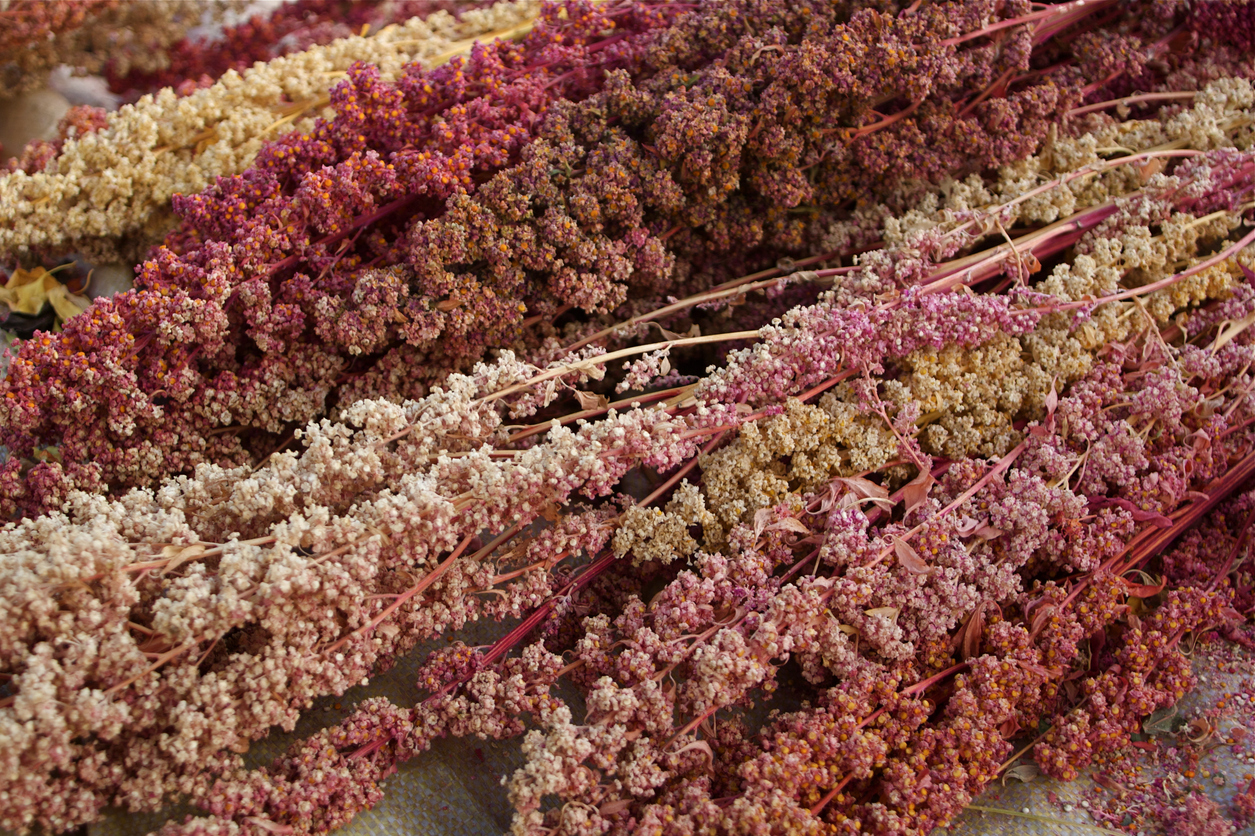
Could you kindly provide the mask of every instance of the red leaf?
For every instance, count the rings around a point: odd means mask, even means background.
[[[754,531],[756,539],[766,528],[772,516],[772,509],[768,508],[762,508],[755,512],[754,519]]]
[[[1037,609],[1033,616],[1030,633],[1035,636],[1045,624],[1049,617],[1058,610],[1057,605],[1052,604],[1048,604]]]
[[[1137,509],[1130,512],[1135,521],[1148,521],[1153,523],[1156,527],[1163,528],[1171,528],[1175,523],[1168,517],[1160,513],[1147,511]]]
[[[582,410],[587,411],[607,408],[609,404],[608,400],[604,395],[578,390],[574,394]]]
[[[955,532],[961,537],[966,537],[972,534],[983,525],[981,522],[968,516],[963,515],[955,527]]]
[[[977,529],[974,534],[984,540],[992,540],[1004,534],[1005,532],[987,524],[984,524]]]
[[[1090,500],[1088,504],[1091,509],[1097,509],[1114,506],[1119,507],[1129,512],[1135,521],[1143,522],[1148,521],[1160,528],[1168,528],[1173,526],[1173,520],[1159,513],[1145,510],[1140,508],[1130,501],[1122,498],[1098,498]]]
[[[689,750],[697,750],[708,756],[713,763],[714,759],[714,754],[712,749],[707,741],[699,740],[690,743],[677,750],[674,754],[678,756]]]
[[[771,525],[767,526],[766,530],[787,530],[797,532],[806,535],[811,533],[807,526],[797,519],[792,517],[786,517]]]
[[[928,566],[913,548],[903,539],[894,537],[894,550],[900,564],[909,572],[916,574],[930,575],[936,571],[935,567]]]
[[[1127,793],[1128,789],[1123,785],[1115,781],[1104,773],[1095,773],[1092,777],[1095,783],[1121,796]]]
[[[1055,413],[1058,403],[1058,395],[1054,380],[1052,382],[1052,387],[1045,399],[1046,417],[1044,423],[1034,426],[1029,429],[1030,434],[1040,438],[1045,438],[1053,433],[1055,424]]]
[[[832,480],[834,484],[841,484],[847,488],[848,492],[843,494],[838,504],[839,510],[854,507],[864,501],[871,502],[886,511],[891,511],[894,503],[888,498],[889,494],[886,488],[862,477],[845,477]]]
[[[1017,663],[1023,670],[1036,674],[1044,679],[1050,679],[1054,674],[1052,670],[1038,664],[1021,660]]]
[[[963,660],[973,658],[978,654],[985,624],[984,612],[985,608],[985,601],[980,601],[964,629],[961,648]]]
[[[628,799],[617,799],[602,804],[599,808],[598,811],[601,816],[610,816],[628,810],[632,802]]]
[[[862,477],[846,477],[835,480],[844,484],[857,495],[862,498],[884,498],[888,497],[888,492],[886,488]]]
[[[905,505],[905,512],[909,513],[925,501],[930,490],[935,481],[930,471],[923,470],[902,489]]]
[[[1126,586],[1129,595],[1140,598],[1147,598],[1155,596],[1165,588],[1166,581],[1162,581],[1156,585],[1137,583],[1121,576],[1120,580]]]

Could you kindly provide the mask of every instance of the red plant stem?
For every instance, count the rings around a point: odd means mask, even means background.
[[[656,350],[720,342],[729,342],[741,339],[755,339],[761,337],[761,328],[700,337],[673,339],[647,345],[623,349],[594,357],[584,362],[602,364]],[[496,401],[516,393],[533,387],[537,384],[577,371],[576,367],[570,365],[542,371],[530,379],[510,386],[479,398],[473,403],[477,405]],[[389,437],[386,441],[395,441],[412,431],[414,427],[409,427]]]
[[[1048,313],[1059,311],[1072,310],[1141,296],[1165,288],[1229,259],[1246,247],[1255,242],[1255,229],[1244,237],[1215,255],[1179,273],[1164,279],[1119,293],[1088,300],[1080,300],[1055,306],[1027,309]]]
[[[746,415],[738,420],[737,424],[726,424],[689,431],[681,434],[679,438],[686,439],[698,438],[735,429],[748,422],[769,416],[769,408],[764,408]],[[847,370],[836,375],[797,396],[797,400],[804,402],[854,375],[854,370]]]
[[[1050,35],[1103,8],[1113,4],[1116,0],[1099,0],[1095,3],[1084,0],[1075,0],[1069,3],[1010,19],[940,42],[940,46],[956,46],[967,41],[986,36],[1003,29],[1047,19],[1051,19],[1051,26],[1043,28],[1039,26],[1035,33],[1034,42],[1039,43],[1049,40]]]
[[[1150,535],[1135,543],[1130,543],[1124,553],[1129,555],[1118,575],[1122,574],[1135,565],[1160,552],[1175,541],[1179,536],[1213,510],[1255,475],[1255,452],[1250,452],[1225,474],[1212,481],[1203,492],[1208,498],[1204,501],[1193,503],[1182,511],[1179,516],[1174,515],[1172,528],[1152,527],[1146,532]]]
[[[612,552],[608,552],[592,563],[576,578],[569,582],[557,593],[539,606],[522,622],[505,636],[497,641],[483,656],[482,665],[489,665],[504,655],[529,634],[551,613],[558,601],[573,595],[585,588],[618,559]],[[430,702],[451,692],[461,685],[466,680],[460,678],[449,683],[427,698],[426,702]]]
[[[311,242],[311,247],[332,245],[350,234],[360,230],[396,211],[418,200],[422,195],[414,193],[397,199],[369,214],[356,218],[345,228],[316,242]],[[266,267],[266,274],[272,277],[284,269],[294,266],[306,257],[302,254],[294,254]]]
[[[123,682],[111,687],[104,692],[105,696],[110,696],[127,687],[150,673],[154,672],[169,661],[190,650],[195,646],[195,642],[190,642],[165,652],[161,655],[146,669],[141,673]],[[4,707],[4,701],[0,701],[0,707]],[[13,696],[7,699],[12,700]]]
[[[1124,74],[1124,70],[1117,70],[1104,77],[1081,88],[1080,92],[1082,100],[1087,97],[1109,85],[1110,83]]]
[[[942,680],[969,667],[969,662],[960,662],[903,690],[902,694],[906,696],[921,693]],[[823,809],[853,777],[847,775],[815,805],[810,809],[811,815],[818,815]],[[864,728],[885,712],[885,708],[882,707],[859,723],[858,729]]]
[[[647,505],[651,504],[674,487],[696,467],[701,454],[707,454],[712,451],[722,439],[724,433],[720,433],[705,446],[699,455],[694,456],[639,503],[641,505]]]
[[[848,775],[839,782],[826,794],[821,799],[817,804],[810,808],[809,812],[814,816],[818,816],[826,806],[852,779],[853,775]]]
[[[1079,0],[1075,3],[1067,4],[1073,8],[1058,7],[1059,13],[1045,24],[1036,27],[1032,45],[1037,46],[1050,40],[1059,32],[1073,25],[1085,17],[1107,6],[1115,4],[1118,0],[1106,0],[1096,3]]]
[[[1004,89],[1010,77],[1016,68],[1012,67],[1007,70],[997,79],[968,104],[963,107],[954,118],[959,119],[963,118],[974,109],[982,102],[1000,88]]]
[[[1039,260],[1043,259],[1070,246],[1085,233],[1119,211],[1119,207],[1112,202],[1059,221],[1023,237],[1017,244],[1002,244],[969,265],[966,258],[950,263],[931,275],[922,283],[926,294],[948,290],[960,284],[972,285],[996,275],[1002,271],[1002,264],[1009,256],[1030,254]],[[1019,249],[1028,243],[1027,250]]]
[[[539,323],[543,320],[553,321],[564,314],[574,309],[575,305],[566,304],[561,306],[549,313],[537,314],[523,319],[520,323],[520,328],[527,328]]]
[[[743,293],[747,293],[775,286],[777,282],[761,280],[774,278],[832,259],[858,254],[865,250],[845,250],[829,252],[791,262],[788,266],[771,268],[734,279],[694,295],[633,318],[584,338],[566,347],[565,351],[572,352],[611,335],[617,330],[639,324],[661,319],[700,304]],[[854,267],[817,271],[815,276],[822,278],[850,272]]]
[[[930,516],[926,523],[922,523],[900,537],[901,541],[908,539],[920,530],[927,523],[944,517],[959,507],[978,492],[1009,467],[1024,451],[1027,447],[1027,438],[1004,456],[979,480],[947,506],[935,514]],[[894,552],[893,546],[884,549],[871,561],[865,566],[870,567],[877,564]],[[831,590],[825,594],[825,599],[831,595]]]
[[[609,551],[587,566],[583,572],[540,605],[521,623],[498,641],[484,654],[481,661],[484,666],[491,664],[508,652],[536,628],[553,610],[559,601],[566,599],[584,589],[619,559]],[[639,504],[643,506],[651,504],[673,487],[697,465],[699,456],[694,456]],[[452,681],[427,698],[427,703],[449,693],[464,683],[465,678]],[[710,453],[722,439],[722,433],[713,439],[703,448],[702,453]]]
[[[552,557],[507,573],[494,576],[489,580],[489,588],[494,587],[499,583],[505,582],[533,571],[548,569],[570,555],[570,551],[562,551]]]
[[[938,673],[904,689],[902,694],[908,696],[922,693],[928,688],[937,683],[950,676],[968,668],[970,664],[965,661],[956,664]],[[869,718],[859,726],[865,726],[873,718]]]
[[[1213,591],[1229,573],[1237,556],[1249,538],[1252,524],[1255,520],[1255,507],[1246,516],[1241,526],[1240,533],[1223,566],[1217,573],[1207,588],[1207,591]]]
[[[1149,93],[1128,96],[1121,98],[1075,108],[1067,112],[1069,118],[1085,114],[1123,105],[1131,105],[1149,102],[1178,100],[1195,98],[1198,94],[1193,91]]]
[[[354,637],[363,633],[367,633],[377,626],[406,602],[426,589],[447,571],[466,549],[475,536],[467,535],[455,550],[435,569],[429,573],[417,584],[402,594],[392,603],[366,625],[345,636],[326,649],[325,653],[332,653],[342,647]]]
[[[846,141],[851,142],[879,130],[890,126],[914,113],[924,101],[916,101],[899,111],[870,124],[854,129]],[[823,133],[828,134],[844,131],[850,131],[850,128],[831,128]]]
[[[853,376],[854,372],[850,370],[838,374],[802,393],[797,396],[798,400],[804,402],[809,400],[819,394]]]
[[[720,708],[725,707],[716,703],[673,734],[663,748],[668,749],[676,740],[693,731],[716,713]]]
[[[1167,34],[1146,48],[1142,54],[1143,63],[1148,63],[1158,57],[1162,53],[1169,49],[1171,41],[1186,31],[1186,26],[1181,26]],[[1100,90],[1125,73],[1125,70],[1118,70],[1098,81],[1093,82],[1080,89],[1082,99],[1087,97]]]
[[[177,557],[170,557],[128,564],[120,567],[116,571],[127,572],[142,572],[154,569],[161,569],[169,565]],[[209,543],[197,543],[195,544],[186,544],[185,548],[197,545],[207,545],[215,547],[202,553],[183,559],[183,562],[194,560],[200,560],[223,555],[221,544]],[[237,542],[240,545],[266,545],[274,542],[275,538],[270,536]],[[74,583],[85,583],[105,578],[108,573],[97,573],[75,579]]]
[[[558,420],[560,424],[566,425],[579,419],[593,417],[604,414],[611,409],[636,404],[648,403],[673,397],[691,389],[691,384],[633,396],[609,403],[604,407],[569,414]],[[798,400],[805,402],[852,376],[853,372],[847,371],[834,376],[797,396]],[[513,443],[536,434],[549,431],[553,424],[553,420],[519,430],[508,438],[506,443]],[[681,434],[684,439],[697,438],[737,428],[732,425],[721,425],[714,427],[708,427]],[[765,409],[745,416],[741,423],[767,416]],[[614,454],[612,450],[602,454],[608,456]],[[677,407],[673,405],[670,409],[674,411]],[[402,434],[409,433],[406,429]]]
[[[564,425],[571,423],[580,419],[585,419],[605,414],[610,410],[630,405],[634,403],[643,404],[665,399],[677,395],[691,386],[679,386],[633,396],[609,403],[605,406],[569,414],[557,420]],[[531,436],[549,431],[555,423],[551,420],[519,430],[509,436],[505,443],[512,444]]]
[[[999,210],[1005,210],[1080,178],[1095,175],[1123,165],[1145,162],[1153,159],[1170,158],[1187,158],[1202,155],[1200,151],[1189,149],[1169,149],[1171,150],[1148,151],[1102,162],[1100,166],[1087,166],[1050,181],[996,207]],[[976,225],[977,220],[971,220],[947,233],[947,237],[970,230]]]
[[[1067,606],[1086,588],[1090,579],[1098,572],[1108,569],[1120,575],[1147,559],[1159,553],[1255,475],[1255,452],[1250,452],[1225,474],[1212,481],[1203,492],[1208,498],[1204,501],[1195,502],[1173,514],[1173,525],[1169,528],[1160,528],[1150,525],[1133,537],[1121,552],[1103,563],[1097,570],[1078,582],[1060,604],[1060,608]],[[1112,569],[1118,563],[1120,569]]]
[[[1217,436],[1217,441],[1225,438],[1235,432],[1239,431],[1248,427],[1255,423],[1255,416],[1246,420],[1241,423],[1228,428]]]
[[[934,516],[942,517],[956,509],[997,476],[1007,469],[1024,451],[1027,445],[1026,439],[1008,453],[984,476],[970,488]]]

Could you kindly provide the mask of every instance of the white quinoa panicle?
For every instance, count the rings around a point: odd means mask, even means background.
[[[30,174],[19,171],[0,176],[0,255],[20,255],[36,250],[86,251],[102,261],[116,257],[127,238],[149,243],[167,229],[172,195],[199,193],[218,177],[236,174],[248,167],[264,142],[304,124],[290,112],[299,104],[309,105],[301,115],[319,115],[328,91],[355,60],[378,64],[383,79],[391,79],[412,60],[438,64],[469,48],[471,41],[520,30],[538,14],[539,0],[509,0],[482,10],[469,10],[456,19],[445,11],[386,28],[372,35],[351,37],[258,64],[240,74],[230,70],[213,85],[181,98],[168,88],[110,114],[106,128],[66,142],[61,152],[43,171]]]

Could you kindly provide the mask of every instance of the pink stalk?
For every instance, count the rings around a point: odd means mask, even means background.
[[[612,552],[603,555],[587,567],[579,576],[568,583],[562,589],[539,606],[522,622],[493,645],[482,657],[482,664],[486,666],[501,658],[535,629],[554,609],[558,601],[565,599],[584,589],[614,563],[617,559]],[[425,700],[430,702],[451,692],[462,684],[463,680],[459,679],[448,683]]]
[[[1034,48],[1052,39],[1060,32],[1076,23],[1080,20],[1107,5],[1115,5],[1116,1],[1098,4],[1088,3],[1088,8],[1084,7],[1086,0],[1079,0],[1073,8],[1046,23],[1036,27],[1033,40]]]
[[[342,230],[311,243],[311,247],[319,245],[327,245],[335,243],[350,234],[374,223],[416,201],[422,196],[418,194],[410,194],[389,203],[373,212],[357,217]],[[268,276],[274,276],[286,268],[294,266],[302,261],[306,256],[302,254],[296,254],[287,257],[278,262],[266,266],[266,272]]]
[[[619,559],[611,552],[603,555],[585,568],[578,577],[570,581],[558,592],[552,595],[515,628],[496,642],[482,657],[482,665],[488,665],[502,657],[534,630],[555,608],[558,602],[566,599],[583,590]],[[638,504],[642,506],[651,504],[676,485],[697,466],[698,456],[694,456]],[[456,680],[447,684],[428,698],[428,702],[450,693],[462,684],[462,680]],[[703,453],[710,453],[722,439],[722,433],[703,448]]]
[[[810,808],[809,812],[814,816],[818,816],[822,811],[835,797],[852,779],[853,775],[848,775],[839,782],[826,794],[821,799],[817,804]]]
[[[1095,3],[1090,0],[1074,0],[1069,3],[1005,20],[959,36],[939,42],[943,46],[956,46],[967,41],[990,35],[1003,29],[1049,19],[1056,24],[1048,29],[1039,27],[1035,36],[1035,43],[1042,43],[1056,32],[1105,7],[1114,4],[1115,0],[1099,0]]]
[[[420,594],[446,572],[461,555],[469,545],[475,535],[468,535],[450,555],[431,572],[426,575],[420,582],[402,594],[392,603],[366,625],[345,636],[326,649],[325,653],[332,653],[345,645],[354,637],[371,631],[405,603],[416,595]]]
[[[996,91],[1000,88],[1004,89],[1010,79],[1015,67],[1008,69],[974,99],[960,110],[956,115],[956,119],[964,118],[967,115]]]
[[[1193,91],[1150,93],[1133,95],[1072,109],[1067,114],[1070,118],[1115,107],[1158,101],[1188,100],[1195,98],[1198,94]]]
[[[502,583],[524,575],[530,572],[549,569],[570,555],[570,551],[562,551],[549,558],[507,573],[494,576],[489,582],[489,587],[495,587],[498,583]],[[489,590],[495,592],[499,590]]]
[[[1240,532],[1222,567],[1216,574],[1206,591],[1213,591],[1228,575],[1238,555],[1249,539],[1252,524],[1255,520],[1255,509],[1252,509],[1245,518],[1240,529]]]
[[[1194,502],[1172,514],[1173,524],[1169,529],[1150,525],[1132,539],[1120,553],[1104,562],[1096,571],[1077,584],[1064,599],[1060,606],[1066,606],[1085,589],[1089,581],[1097,572],[1110,569],[1120,574],[1164,550],[1182,534],[1209,513],[1255,475],[1255,452],[1250,452],[1225,474],[1212,481],[1203,492],[1208,499]],[[1118,571],[1111,568],[1119,564]]]
[[[113,686],[104,692],[106,696],[111,696],[155,671],[171,660],[193,648],[196,643],[188,643],[174,648],[162,654],[146,669],[141,673],[123,682]]]
[[[1009,467],[1023,453],[1027,446],[1026,439],[998,461],[986,474],[946,507],[930,517],[928,522],[943,518],[955,510],[972,497]],[[874,566],[894,552],[893,546],[884,549],[871,561],[866,566]],[[901,540],[906,540],[922,529],[926,523],[922,523],[900,537]]]
[[[691,389],[691,386],[679,386],[633,396],[609,403],[605,406],[571,413],[556,421],[563,425],[573,423],[577,420],[600,416],[612,409],[620,408],[634,404],[644,404],[666,399],[677,395],[686,390]],[[506,444],[512,444],[534,435],[548,432],[555,422],[551,420],[519,430],[508,437]]]
[[[902,690],[902,695],[912,695],[922,693],[935,684],[969,667],[969,662],[961,662]],[[852,776],[846,776],[815,805],[810,809],[811,815],[818,815],[824,808],[852,778]],[[885,712],[885,708],[882,707],[859,723],[858,728],[864,728]]]
[[[1060,305],[1030,309],[1046,313],[1084,308],[1096,305],[1142,296],[1168,287],[1231,258],[1246,247],[1255,242],[1255,229],[1240,240],[1211,257],[1177,274],[1143,286],[1095,299],[1080,300]]]
[[[1169,150],[1148,151],[1123,157],[1084,167],[1052,180],[996,207],[999,210],[1005,210],[1080,178],[1091,176],[1128,164],[1145,162],[1155,159],[1187,158],[1199,156],[1204,152],[1190,149],[1172,149]],[[946,233],[948,237],[970,230],[977,224],[977,220],[971,220]]]
[[[890,126],[914,113],[924,101],[923,100],[913,102],[901,110],[870,124],[855,129],[847,128],[835,128],[829,129],[824,133],[834,133],[852,130],[847,141],[851,142],[874,132]]]
[[[1173,39],[1184,31],[1184,26],[1171,32],[1150,46],[1143,54],[1145,61],[1149,62],[1165,50]],[[1081,97],[1085,98],[1102,89],[1124,74],[1124,70],[1118,70],[1099,80],[1091,83],[1081,88]]]
[[[1021,238],[1018,243],[1003,244],[986,253],[979,254],[974,262],[964,258],[947,264],[929,276],[922,284],[925,294],[949,290],[959,285],[973,285],[1002,272],[1002,264],[1009,256],[1029,254],[1038,259],[1045,258],[1070,246],[1086,232],[1117,212],[1119,207],[1112,202],[1061,220]],[[1026,243],[1030,246],[1025,250],[1020,250]]]
[[[701,304],[773,287],[779,283],[778,277],[836,258],[858,254],[855,250],[829,252],[791,262],[787,267],[775,267],[737,278],[716,286],[708,290],[674,302],[605,329],[567,346],[565,351],[572,352],[612,335],[615,331],[643,323],[659,320]],[[817,271],[816,276],[821,278],[848,272],[858,268],[848,267]]]

